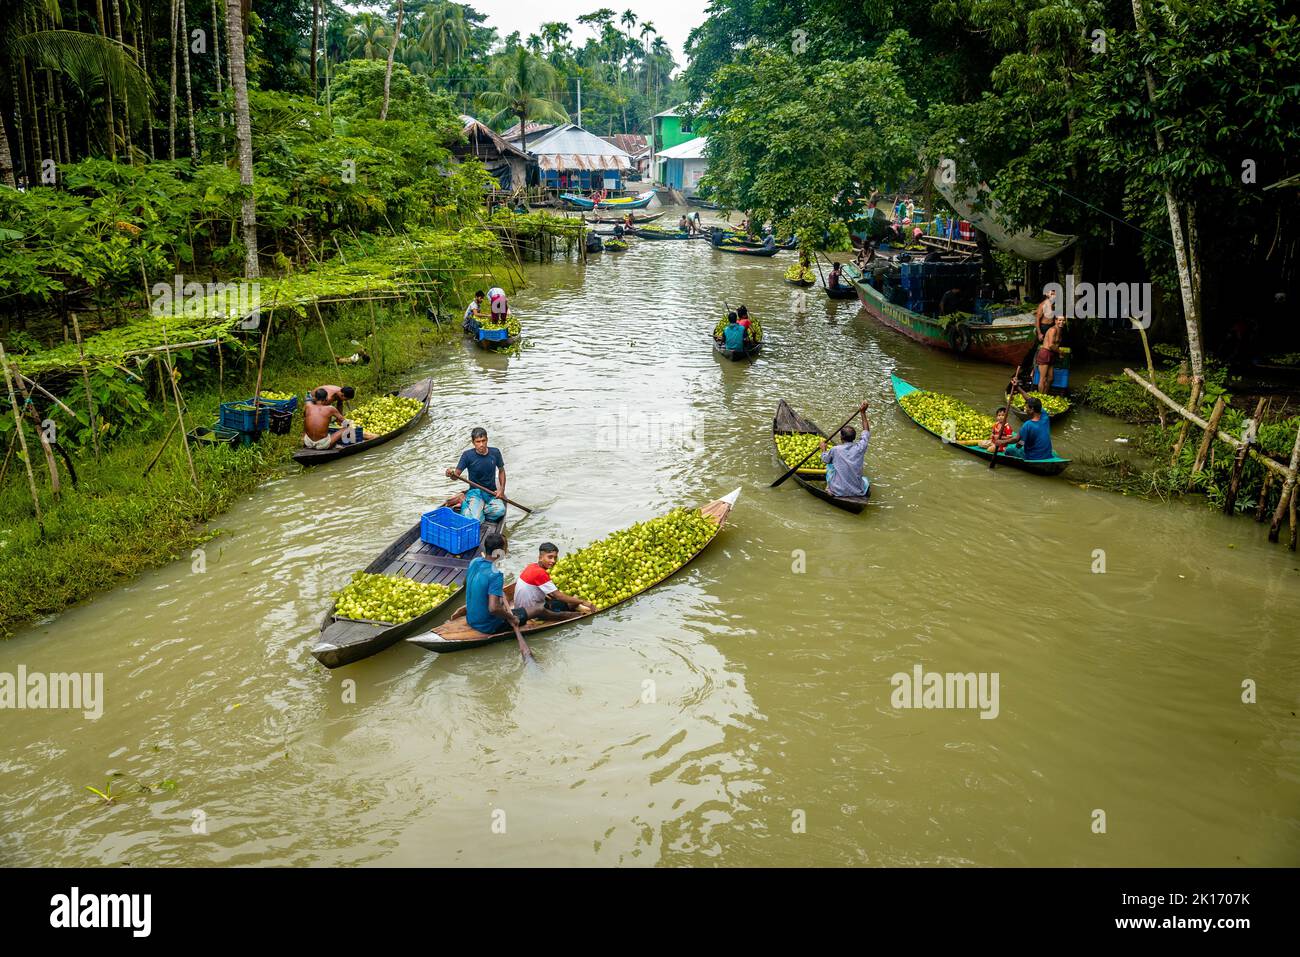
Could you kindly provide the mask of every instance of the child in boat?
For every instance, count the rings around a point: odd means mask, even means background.
[[[998,408],[995,414],[995,423],[991,431],[990,438],[978,443],[980,447],[990,451],[1004,450],[1014,431],[1007,421],[1008,409],[1004,406]]]
[[[514,606],[524,611],[529,619],[562,620],[594,611],[594,607],[579,599],[559,591],[550,578],[549,572],[558,561],[558,547],[552,543],[544,542],[539,548],[538,561],[525,567],[516,581],[514,593]]]

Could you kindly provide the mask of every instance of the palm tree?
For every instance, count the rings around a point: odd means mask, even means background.
[[[310,64],[310,79],[313,98],[317,97],[317,56],[319,48],[320,4],[320,0],[313,0],[312,34]]]
[[[364,11],[355,18],[348,35],[348,49],[351,54],[358,55],[363,59],[377,59],[387,44],[388,36],[388,25],[379,15]]]
[[[386,120],[390,97],[390,84],[397,44],[401,34],[402,22],[404,10],[403,5],[403,0],[397,0],[397,14],[396,25],[388,55],[384,83],[383,99],[380,118],[382,122]]]
[[[518,119],[520,127],[520,149],[526,151],[526,125],[529,120],[552,120],[558,122],[569,122],[568,113],[551,98],[556,85],[556,72],[552,66],[520,46],[507,55],[501,57],[493,64],[492,75],[497,89],[480,94],[480,103],[485,109],[497,111],[488,119],[490,125],[498,126],[512,118]]]
[[[541,34],[547,45],[549,54],[553,57],[561,51],[572,31],[567,23],[555,21],[543,23],[540,28]]]
[[[199,160],[199,155],[196,137],[191,80],[189,52],[190,48],[188,40],[189,36],[185,0],[180,0],[180,36],[183,55],[185,88],[188,116],[188,130],[191,160]]]
[[[469,29],[464,17],[464,8],[457,4],[445,2],[439,2],[431,7],[426,8],[420,20],[419,36],[434,63],[446,65],[454,58],[458,63],[469,41]]]
[[[237,150],[241,184],[244,188],[241,213],[242,236],[245,247],[245,279],[255,279],[260,276],[255,205],[253,190],[253,162],[248,89],[246,77],[244,35],[242,16],[242,0],[227,0],[227,36],[230,53],[230,83],[234,92],[235,106]]]

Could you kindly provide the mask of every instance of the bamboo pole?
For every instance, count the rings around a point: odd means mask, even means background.
[[[1290,533],[1289,544],[1288,546],[1291,551],[1297,551],[1297,533],[1298,529],[1297,520],[1297,499],[1300,498],[1300,488],[1293,487],[1290,499],[1289,513]]]
[[[1263,523],[1266,513],[1266,509],[1267,499],[1273,483],[1274,475],[1271,471],[1266,471],[1264,477],[1255,512],[1254,520],[1258,523]]]
[[[337,367],[338,363],[337,356],[333,349],[327,329],[317,303],[313,301],[313,307],[325,338],[325,340],[331,356],[333,365]]]
[[[166,448],[172,436],[176,430],[178,423],[173,422],[163,441],[151,461],[142,474],[142,477],[147,477],[149,473],[157,462]]]
[[[1190,426],[1190,422],[1187,418],[1183,417],[1178,437],[1174,447],[1170,465],[1176,464],[1184,445]],[[1186,408],[1190,412],[1197,412],[1202,390],[1202,382],[1198,380],[1193,380],[1191,392]]]
[[[1285,478],[1278,505],[1273,516],[1268,537],[1270,542],[1277,542],[1281,523],[1285,516],[1296,485],[1297,470],[1300,469],[1300,428],[1298,428],[1295,442],[1290,460],[1289,467],[1285,473]]]
[[[1130,316],[1130,321],[1139,333],[1144,351],[1149,379],[1153,384],[1156,380],[1152,355],[1146,330],[1142,324]],[[1158,408],[1159,421],[1162,428],[1166,425],[1165,409],[1161,404]],[[1082,245],[1076,245],[1076,254],[1081,253]]]
[[[260,350],[253,404],[255,410],[259,408],[261,404],[260,396],[265,357],[269,341],[273,319],[273,312],[268,312],[267,321]],[[256,411],[254,415],[254,424],[256,427]]]
[[[1172,399],[1131,369],[1125,368],[1124,373],[1181,416],[1203,429],[1209,429],[1209,423],[1194,413],[1180,406]],[[1293,475],[1295,462],[1293,458],[1293,468],[1289,469],[1256,449],[1252,449],[1251,454],[1265,467],[1282,476]],[[1219,430],[1215,438],[1235,449],[1242,443],[1239,439]]]
[[[2,343],[0,343],[0,365],[3,369],[6,386],[15,420],[15,427],[22,454],[38,527],[42,536],[44,535],[43,519],[28,450],[22,424],[23,419],[17,401],[6,355]]]
[[[33,426],[43,453],[50,476],[51,487],[54,498],[58,500],[61,494],[61,484],[58,471],[57,462],[39,416],[31,400],[31,395],[23,384],[23,377],[15,370],[18,387],[24,398],[24,411],[32,418]]]
[[[79,324],[76,313],[72,311],[71,318],[80,358],[83,382],[86,398],[94,454],[97,462],[100,457],[100,450],[95,410],[90,384],[88,367],[86,363],[83,342],[79,329]]]
[[[164,362],[167,372],[167,377],[171,384],[171,388],[177,411],[177,424],[180,429],[182,443],[187,463],[195,489],[198,490],[198,480],[189,446],[188,435],[184,425],[184,409],[182,400],[176,380],[176,374],[170,360],[170,351],[163,353]],[[163,334],[166,339],[166,326],[162,326]]]
[[[1216,401],[1204,432],[1202,442],[1200,446],[1192,468],[1192,479],[1198,473],[1202,471],[1214,438],[1218,430],[1218,425],[1227,405],[1221,395]],[[1189,478],[1189,488],[1191,480]]]
[[[1236,453],[1229,488],[1224,502],[1223,511],[1225,515],[1232,515],[1235,510],[1236,499],[1239,492],[1241,479],[1249,451],[1255,444],[1267,400],[1261,397],[1257,403],[1254,415],[1248,423],[1243,443]]]
[[[8,444],[8,448],[3,465],[0,468],[0,488],[3,488],[3,484],[16,444],[16,436],[11,436]]]

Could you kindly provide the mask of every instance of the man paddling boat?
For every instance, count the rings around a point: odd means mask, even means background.
[[[506,474],[502,455],[499,449],[488,445],[488,436],[485,429],[476,426],[471,433],[472,447],[463,452],[455,469],[446,469],[446,476],[457,479],[461,473],[468,473],[466,477],[475,484],[494,491],[495,496],[473,486],[467,491],[460,511],[463,516],[479,520],[495,521],[503,518],[507,509],[504,500],[506,489]]]
[[[847,425],[842,428],[840,434],[841,443],[829,449],[824,438],[820,441],[821,460],[827,467],[827,494],[838,497],[851,497],[869,495],[869,481],[862,473],[864,461],[870,439],[870,424],[866,414],[869,404],[864,401],[859,408],[861,417],[862,433],[860,437],[854,428]]]
[[[1019,432],[1007,438],[1005,444],[1015,444],[1023,447],[1023,456],[1026,461],[1038,461],[1055,458],[1050,436],[1050,417],[1042,409],[1041,401],[1035,396],[1027,394],[1017,381],[1013,383],[1015,390],[1024,397],[1026,410],[1030,417],[1023,423]]]
[[[746,328],[739,324],[736,312],[729,312],[727,316],[727,324],[724,329],[722,339],[723,346],[728,350],[737,351],[743,350],[746,336]]]
[[[507,626],[514,632],[522,652],[530,655],[519,627],[527,621],[528,615],[524,609],[512,606],[504,597],[504,575],[496,565],[508,555],[508,545],[505,536],[495,531],[484,536],[480,555],[472,560],[466,571],[465,586],[466,604],[452,615],[452,619],[464,617],[471,628],[485,636],[502,632]]]

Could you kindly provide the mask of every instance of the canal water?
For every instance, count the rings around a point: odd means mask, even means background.
[[[1052,480],[986,465],[923,434],[892,405],[889,374],[992,408],[1008,370],[960,361],[909,342],[858,311],[781,281],[791,253],[769,260],[723,256],[702,242],[660,242],[575,263],[529,267],[530,286],[514,297],[529,341],[516,356],[494,356],[458,344],[428,359],[435,384],[432,421],[385,449],[268,483],[219,519],[200,571],[190,555],[0,644],[0,671],[103,673],[103,717],[67,711],[0,712],[0,865],[1295,865],[1300,862],[1300,561],[1245,518],[1228,519],[1190,502],[1163,504],[1080,487],[1086,467]],[[548,538],[568,550],[638,520],[742,490],[731,520],[711,549],[679,577],[621,607],[532,642],[541,666],[525,670],[512,643],[438,657],[404,645],[331,673],[308,655],[331,591],[453,488],[442,475],[481,424],[505,454],[511,496],[538,509],[531,517],[511,510],[512,573]],[[861,400],[870,401],[872,504],[859,517],[833,509],[790,482],[776,489],[769,423],[781,397],[829,430]],[[982,707],[895,708],[893,675],[976,673],[998,694]],[[725,363],[710,350],[709,330],[725,304],[743,301],[763,320],[768,348],[753,365]],[[1130,432],[1122,423],[1079,410],[1052,430],[1063,455],[1099,456]],[[111,786],[111,805],[89,792]]]

